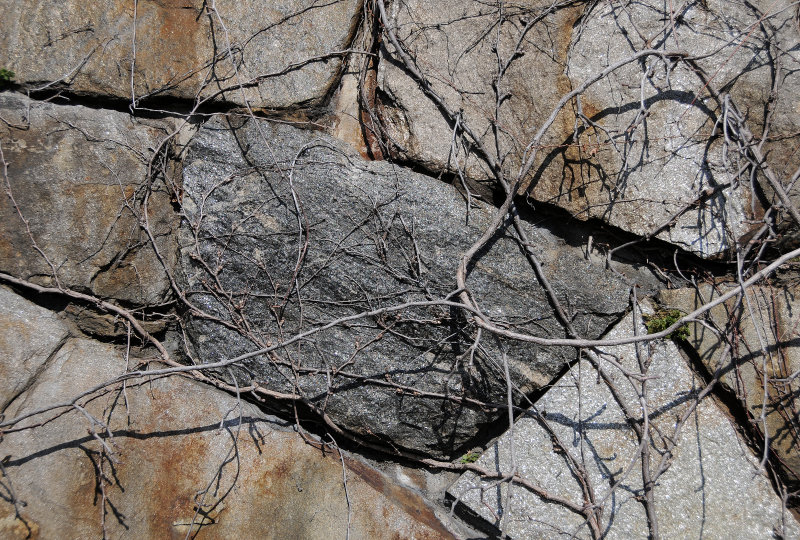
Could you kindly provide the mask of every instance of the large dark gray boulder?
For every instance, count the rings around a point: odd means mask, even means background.
[[[252,351],[341,317],[406,302],[440,299],[456,289],[455,270],[460,256],[480,235],[496,209],[482,202],[474,205],[466,222],[466,202],[452,186],[385,162],[365,162],[335,139],[263,120],[218,118],[206,124],[190,143],[184,169],[183,219],[180,238],[183,279],[189,301],[207,315],[190,319],[189,334],[200,362],[214,362]],[[354,320],[312,335],[272,355],[249,359],[233,371],[240,386],[255,383],[284,392],[297,391],[346,429],[393,445],[446,456],[465,444],[500,414],[493,407],[477,407],[464,401],[464,397],[491,403],[506,401],[501,349],[506,352],[514,382],[525,393],[545,385],[577,354],[573,348],[542,348],[496,339],[484,331],[470,355],[478,333],[460,310],[439,306],[417,307]],[[567,335],[510,232],[501,230],[475,262],[467,285],[485,313],[510,329],[551,337]],[[629,286],[542,227],[525,226],[545,271],[576,328],[587,337],[597,337],[626,310]]]

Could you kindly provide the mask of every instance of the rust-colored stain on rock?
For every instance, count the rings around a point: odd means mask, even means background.
[[[38,540],[40,537],[38,524],[22,515],[22,519],[18,518],[12,512],[0,518],[0,538],[7,540]]]
[[[161,84],[174,84],[185,78],[191,73],[197,70],[197,50],[207,50],[208,46],[200,48],[208,32],[207,27],[208,19],[201,15],[200,9],[182,0],[174,1],[163,1],[155,2],[160,8],[155,15],[156,20],[160,20],[157,36],[150,45],[153,53],[159,55],[160,63],[150,65],[157,65],[160,72]],[[170,55],[164,55],[164,50],[170,50]]]
[[[180,436],[180,440],[163,439],[154,443],[150,453],[156,459],[148,465],[154,471],[153,480],[153,490],[144,502],[149,511],[151,528],[154,533],[165,534],[176,539],[185,537],[185,532],[173,526],[176,521],[189,523],[194,518],[196,510],[194,496],[203,484],[203,476],[196,473],[205,469],[201,466],[203,461],[209,459],[207,446],[202,437],[192,436]]]

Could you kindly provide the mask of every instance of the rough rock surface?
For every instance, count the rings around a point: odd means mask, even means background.
[[[69,328],[51,311],[43,308],[21,297],[4,287],[0,287],[0,364],[0,380],[4,381],[0,387],[0,412],[4,409],[14,398],[30,385],[52,354],[62,346],[69,334]]]
[[[0,66],[15,72],[17,81],[32,89],[45,87],[66,88],[75,93],[137,101],[148,97],[221,100],[243,105],[247,99],[253,107],[282,108],[316,103],[323,99],[336,79],[342,55],[324,56],[346,49],[354,32],[358,2],[354,0],[283,0],[270,2],[268,6],[252,1],[217,1],[215,13],[202,0],[145,0],[138,2],[115,1],[99,3],[54,0],[36,1],[2,0],[0,10],[4,15],[4,30],[0,38]]]
[[[184,538],[191,530],[200,538],[344,538],[350,520],[350,538],[454,538],[432,509],[415,493],[390,483],[382,474],[352,457],[343,457],[348,491],[344,487],[342,458],[334,451],[322,452],[306,443],[282,423],[230,395],[180,377],[128,382],[124,390],[118,386],[82,405],[87,414],[108,425],[113,437],[75,409],[36,429],[4,434],[0,444],[4,467],[0,482],[0,536],[4,538],[94,538],[103,536],[103,519],[108,538]],[[110,345],[82,339],[69,339],[37,377],[35,383],[5,410],[5,420],[71,398],[82,391],[126,371],[125,353]],[[10,492],[16,496],[22,519],[16,519],[14,507],[6,497]],[[107,446],[106,453],[94,434],[99,435]],[[30,417],[28,424],[44,418]],[[2,356],[0,366],[9,360]]]
[[[583,492],[564,455],[565,450],[584,467],[593,486],[596,500],[604,503],[602,528],[605,538],[646,538],[649,532],[642,498],[642,462],[637,462],[638,440],[613,396],[590,363],[582,360],[554,385],[522,418],[478,459],[477,464],[494,471],[510,471],[516,462],[517,471],[552,495],[583,505]],[[800,534],[800,527],[791,515],[782,511],[782,505],[754,456],[739,437],[729,419],[710,398],[703,399],[683,428],[669,469],[655,481],[654,496],[659,534],[665,538],[769,538],[778,530],[785,539]],[[557,504],[546,502],[522,487],[515,486],[507,500],[507,483],[480,481],[469,471],[450,488],[451,495],[498,529],[502,525],[512,538],[591,537],[582,517]],[[661,458],[660,450],[673,433],[678,419],[701,387],[672,342],[661,341],[642,348],[649,361],[648,399],[651,423],[658,430],[651,448],[651,474],[658,469]],[[605,366],[623,399],[640,415],[638,396],[616,368]],[[629,345],[603,349],[618,358],[626,369],[638,371],[636,347]],[[630,336],[634,318],[630,315],[609,332],[608,338]],[[607,496],[611,483],[620,483],[613,496]],[[553,436],[542,426],[541,419],[550,426]],[[556,436],[564,445],[560,450],[554,442]]]
[[[797,375],[800,371],[800,286],[783,288],[755,287],[748,289],[748,299],[739,306],[734,298],[710,311],[710,322],[721,331],[736,328],[732,357],[722,358],[726,346],[708,327],[695,323],[689,325],[689,341],[711,374],[720,369],[722,386],[735,395],[750,414],[752,425],[763,434],[767,433],[771,451],[775,453],[781,466],[791,481],[800,485],[800,420],[798,416],[800,385]],[[710,285],[703,285],[699,294],[693,289],[666,290],[659,294],[665,305],[690,312],[701,305],[729,291],[730,287],[722,287],[715,291]],[[767,384],[766,411],[764,390],[765,374]]]
[[[705,275],[718,282],[732,280],[733,265],[697,258],[728,258],[767,222],[773,227],[743,256],[753,271],[800,244],[800,228],[779,205],[767,171],[771,171],[800,206],[800,5],[794,0],[639,0],[635,2],[420,0],[133,0],[0,0],[0,471],[0,538],[345,538],[379,538],[480,538],[451,514],[444,494],[463,468],[417,463],[408,454],[470,463],[506,427],[506,364],[519,412],[540,401],[479,463],[521,473],[576,503],[575,514],[492,477],[487,485],[467,475],[452,491],[483,518],[521,538],[581,535],[583,496],[563,452],[584,459],[600,500],[617,481],[616,492],[602,501],[604,538],[647,536],[636,437],[586,359],[587,349],[531,346],[479,331],[467,313],[439,301],[455,291],[458,260],[492,220],[502,187],[460,129],[467,123],[510,180],[526,157],[534,156],[514,205],[531,244],[524,247],[508,222],[469,268],[468,293],[498,327],[555,339],[567,336],[523,250],[534,252],[577,334],[601,337],[629,311],[629,297],[647,298]],[[735,324],[733,363],[720,365],[720,343],[701,326],[691,328],[691,341],[709,369],[723,368],[719,394],[756,447],[759,428],[770,436],[769,485],[751,452],[708,397],[684,427],[671,467],[654,485],[661,537],[798,537],[800,532],[778,498],[798,516],[798,313],[798,258],[749,292],[754,316],[727,303],[710,313],[707,324]],[[249,403],[185,377],[138,379],[50,413],[18,417],[159,358],[158,350],[181,362],[209,363],[271,346],[275,349],[211,374],[237,384]],[[642,347],[653,361],[648,382],[655,468],[675,421],[703,383],[686,371],[671,342]],[[560,98],[614,62],[648,48],[668,52],[627,64],[568,103],[534,147],[528,144]],[[637,362],[629,346],[605,359],[635,416],[642,413],[631,385],[612,370],[612,362]],[[447,121],[411,75],[423,71],[455,117]],[[42,293],[39,285],[68,287],[128,310],[128,317],[66,291]],[[698,303],[692,291],[666,291],[661,299],[687,311]],[[301,423],[313,444],[303,442],[290,422],[265,415],[264,409]],[[411,55],[408,68],[395,53],[391,28]],[[610,335],[631,334],[630,319]],[[141,225],[147,221],[155,239],[155,250]],[[384,3],[391,23],[379,20]]]
[[[597,218],[641,236],[651,234],[704,257],[718,257],[751,232],[763,212],[751,193],[751,184],[735,179],[742,163],[723,149],[722,140],[711,135],[721,131],[722,103],[708,93],[727,92],[757,138],[763,128],[765,111],[771,106],[771,136],[763,149],[769,157],[767,162],[785,183],[800,165],[796,149],[799,126],[795,92],[800,85],[799,27],[790,1],[760,3],[769,16],[759,26],[760,8],[744,1],[714,1],[689,3],[671,17],[663,2],[579,4],[554,9],[550,1],[533,2],[524,8],[506,7],[504,24],[497,26],[497,6],[453,0],[444,7],[419,0],[393,1],[392,15],[400,39],[452,110],[458,111],[494,152],[491,118],[498,112],[500,150],[508,173],[514,177],[527,145],[562,95],[638,50],[664,47],[692,57],[692,63],[669,64],[669,73],[657,58],[631,63],[584,92],[578,105],[567,105],[542,141],[535,167],[525,181],[530,199],[561,206],[580,219]],[[436,170],[461,166],[476,179],[489,175],[474,155],[466,161],[451,148],[454,128],[420,90],[418,85],[399,64],[390,45],[381,62],[380,93],[384,122],[402,157]],[[522,52],[496,85],[497,59],[510,57],[518,41]],[[495,89],[508,97],[497,110]],[[543,17],[524,35],[523,30],[537,15]]]
[[[497,59],[493,46],[504,55],[511,55],[526,21],[549,8],[553,2],[536,0],[523,7],[509,7],[509,23],[497,28],[495,24],[498,17],[497,5],[487,3],[447,0],[434,4],[420,0],[401,0],[392,3],[390,15],[400,41],[411,53],[422,72],[430,75],[435,90],[445,97],[451,109],[463,111],[463,119],[478,133],[483,133],[483,143],[494,146],[489,124],[495,110],[492,83],[497,71]],[[542,119],[547,117],[562,93],[569,90],[569,81],[563,72],[572,26],[581,14],[581,7],[567,7],[547,16],[523,37],[522,46],[525,54],[512,63],[505,75],[504,90],[514,91],[510,103],[500,109],[501,139],[503,152],[511,151],[509,172],[519,164],[519,155]],[[491,177],[490,171],[475,154],[451,153],[452,127],[395,58],[391,44],[387,44],[382,56],[378,74],[379,94],[384,122],[402,157],[436,170],[461,166],[474,178]],[[549,136],[543,144],[559,144],[556,136]]]
[[[482,232],[495,209],[481,203],[472,209],[467,225],[465,200],[449,185],[384,162],[364,162],[340,142],[275,123],[252,120],[233,125],[222,119],[205,124],[191,143],[185,163],[181,259],[190,301],[238,330],[207,319],[194,318],[190,333],[201,361],[214,362],[251,351],[324,322],[385,306],[441,298],[456,289],[455,272],[459,257]],[[467,397],[495,403],[505,400],[501,356],[495,339],[482,339],[473,358],[469,354],[476,335],[461,316],[447,308],[428,306],[357,320],[314,335],[275,356],[245,362],[249,372],[239,371],[241,384],[251,381],[288,393],[297,385],[302,393],[346,429],[396,445],[442,455],[454,452],[497,414],[462,402]],[[467,284],[483,311],[504,325],[541,336],[566,335],[516,242],[501,232],[475,264]],[[627,307],[628,287],[601,265],[585,259],[581,250],[556,239],[545,227],[528,226],[528,233],[560,300],[572,310],[573,324],[588,336],[599,336]],[[575,358],[574,350],[504,343],[515,382],[526,392],[548,383],[564,363]]]
[[[60,106],[31,100],[16,94],[2,93],[0,97],[0,143],[8,169],[3,188],[14,197],[0,196],[0,271],[47,285],[55,285],[54,268],[61,285],[97,295],[138,304],[158,303],[170,292],[168,279],[139,225],[149,156],[175,125],[171,120],[132,120],[129,115],[79,106]],[[150,186],[148,213],[149,225],[167,265],[174,265],[176,252],[175,230],[179,221],[171,206],[172,192],[157,178]]]

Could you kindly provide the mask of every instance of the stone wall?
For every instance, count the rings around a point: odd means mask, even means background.
[[[608,537],[797,534],[799,439],[797,426],[800,157],[800,12],[793,2],[544,2],[285,0],[270,3],[143,0],[102,4],[0,0],[4,24],[0,37],[0,381],[0,536],[16,538],[87,537],[463,538],[479,535]]]

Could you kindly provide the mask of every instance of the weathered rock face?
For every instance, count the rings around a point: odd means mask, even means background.
[[[67,326],[52,312],[22,298],[4,287],[0,287],[0,356],[3,360],[0,364],[0,379],[3,383],[0,387],[0,411],[4,410],[8,403],[30,385],[52,354],[62,346],[69,334]]]
[[[118,1],[100,3],[2,0],[0,9],[4,14],[4,31],[0,39],[0,65],[15,72],[17,81],[33,88],[52,84],[80,94],[135,100],[151,97],[216,100],[244,105],[247,100],[254,107],[282,108],[319,102],[335,81],[342,55],[330,55],[347,48],[354,31],[359,2],[352,0],[321,2],[314,0],[284,0],[272,2],[267,6],[253,1],[218,1],[214,12],[201,0],[148,0],[134,3]]]
[[[653,496],[658,532],[663,538],[767,538],[777,531],[782,537],[797,537],[800,527],[784,509],[757,460],[739,438],[729,419],[708,396],[700,402],[676,439],[674,435],[676,424],[703,385],[693,376],[673,343],[661,341],[641,348],[644,362],[649,362],[647,393],[652,434],[649,470],[654,483]],[[600,530],[605,538],[646,538],[649,534],[643,498],[642,466],[638,439],[612,394],[589,362],[583,360],[554,385],[522,418],[478,459],[477,464],[495,472],[515,470],[554,497],[561,497],[583,508],[584,494],[575,469],[566,457],[566,451],[584,468],[596,500],[604,506]],[[511,538],[567,537],[592,538],[583,517],[554,502],[544,500],[518,485],[509,494],[507,482],[482,481],[469,471],[450,490],[451,495],[495,527],[503,526]],[[641,421],[639,397],[620,371],[608,364],[604,366],[619,394]],[[640,371],[634,345],[603,348],[631,372]],[[608,338],[630,336],[634,318],[628,316],[609,333]],[[662,461],[663,448],[672,440],[677,441],[668,470],[656,478]],[[615,485],[614,495],[609,495],[611,485]]]
[[[73,409],[38,428],[3,434],[0,444],[4,469],[0,481],[4,495],[0,502],[0,537],[5,538],[108,538],[184,538],[191,530],[199,538],[344,538],[349,524],[350,538],[454,538],[436,514],[417,494],[393,484],[374,469],[353,458],[330,451],[321,453],[282,423],[230,395],[180,377],[156,378],[146,381],[129,381],[124,390],[119,385],[92,399],[79,402],[86,414]],[[120,374],[138,362],[113,346],[83,339],[70,339],[51,357],[30,386],[4,410],[4,421],[71,398]],[[43,314],[3,289],[2,318],[28,316],[28,324],[39,324]],[[19,369],[12,356],[0,355],[0,371]],[[29,347],[42,349],[39,338],[21,333],[16,337]],[[15,506],[8,496],[13,493],[22,517],[15,518]],[[31,417],[22,423],[34,424],[49,415]],[[91,422],[88,415],[108,426],[113,437],[98,423]],[[94,433],[107,445],[105,452]],[[27,331],[49,328],[30,326]]]
[[[705,326],[695,323],[689,325],[690,336],[688,341],[697,351],[701,359],[711,373],[720,370],[722,386],[735,395],[750,414],[752,426],[768,437],[770,451],[776,455],[781,466],[790,481],[800,484],[800,420],[798,416],[800,381],[797,376],[800,369],[800,289],[796,286],[783,288],[755,287],[748,289],[748,298],[738,306],[735,298],[712,309],[710,315],[711,323],[722,332],[736,328],[731,357],[722,358],[726,344]],[[699,293],[692,289],[666,290],[659,295],[665,304],[688,312],[730,290],[728,286],[717,290],[708,285],[702,285]],[[767,390],[765,399],[765,382]]]
[[[512,151],[507,168],[510,173],[520,164],[519,154],[564,92],[569,91],[569,81],[564,72],[572,26],[581,15],[581,7],[566,7],[546,16],[522,37],[521,30],[530,18],[549,10],[553,2],[539,1],[527,2],[525,7],[510,7],[506,14],[510,23],[496,27],[497,7],[491,4],[450,0],[433,4],[422,0],[400,0],[392,3],[391,11],[398,38],[413,55],[422,72],[430,75],[435,90],[445,97],[452,110],[462,110],[463,118],[490,148],[494,146],[490,123],[495,111],[492,83],[498,68],[494,47],[503,55],[511,55],[520,37],[525,54],[511,64],[504,78],[503,91],[512,91],[511,101],[499,110],[500,139],[504,152]],[[378,82],[384,122],[402,157],[420,163],[433,170],[464,168],[471,177],[490,178],[492,173],[474,153],[465,158],[463,149],[451,149],[453,128],[396,60],[391,44],[387,44],[379,67]],[[556,134],[544,139],[543,144],[560,144]]]
[[[494,209],[482,204],[472,208],[467,225],[465,201],[451,186],[383,162],[364,162],[338,141],[267,121],[248,120],[233,125],[222,119],[205,124],[191,143],[185,164],[181,258],[189,300],[222,322],[194,317],[190,332],[201,362],[214,362],[245,353],[332,320],[383,307],[444,297],[456,288],[455,271],[460,256],[482,232]],[[238,370],[241,385],[253,381],[287,393],[296,388],[346,429],[393,444],[439,455],[454,452],[497,414],[463,402],[467,398],[502,404],[505,394],[498,341],[485,336],[472,348],[477,336],[461,315],[446,307],[426,305],[355,320],[314,335],[274,355],[245,362],[248,371]],[[467,284],[484,312],[509,328],[544,336],[566,335],[516,242],[501,232],[474,265]],[[573,324],[588,336],[599,336],[627,307],[628,287],[600,265],[585,260],[581,251],[555,239],[546,229],[528,226],[528,233],[560,300],[572,310]],[[503,343],[514,380],[526,392],[548,383],[564,363],[575,358],[574,350]]]
[[[800,87],[798,43],[800,33],[790,1],[764,3],[769,15],[758,25],[762,14],[753,4],[740,1],[693,3],[671,15],[663,2],[647,1],[623,7],[611,2],[554,8],[552,2],[531,2],[526,8],[508,7],[499,26],[497,7],[479,3],[449,2],[446,8],[418,0],[395,1],[391,12],[399,38],[453,112],[458,110],[491,151],[496,152],[490,120],[497,116],[499,149],[510,177],[516,175],[523,156],[531,155],[527,145],[563,95],[639,50],[662,47],[692,58],[691,62],[663,61],[656,56],[629,63],[584,92],[579,101],[566,106],[539,144],[537,161],[525,183],[529,198],[563,207],[580,219],[597,218],[639,235],[652,234],[704,257],[719,256],[752,231],[763,212],[752,194],[750,181],[737,177],[742,165],[732,148],[724,149],[720,118],[725,109],[718,92],[728,93],[757,138],[763,128],[766,109],[771,108],[770,137],[763,149],[771,154],[768,163],[786,183],[800,164],[796,148],[800,123],[796,108],[796,88]],[[402,157],[438,171],[460,165],[475,178],[489,176],[475,156],[466,160],[451,147],[454,128],[422,92],[417,84],[399,65],[389,45],[382,58],[380,84],[384,122]],[[510,58],[518,43],[520,53],[497,83],[498,59]],[[525,33],[526,23],[538,21]],[[507,96],[496,108],[498,96]]]
[[[60,106],[32,101],[19,95],[4,93],[0,95],[0,113],[6,122],[0,124],[0,142],[8,168],[8,189],[17,205],[7,196],[0,197],[0,271],[45,284],[55,284],[54,269],[61,285],[140,305],[160,302],[170,292],[167,276],[139,224],[146,189],[150,189],[148,212],[149,225],[165,263],[170,266],[175,264],[177,218],[171,206],[174,186],[169,187],[157,177],[150,183],[146,182],[148,162],[154,148],[177,126],[173,121],[133,121],[128,115],[76,106]]]
[[[465,476],[450,491],[474,511],[519,538],[584,535],[587,501],[575,471],[584,466],[603,512],[596,537],[644,537],[647,533],[636,429],[644,402],[651,413],[651,473],[670,441],[678,441],[653,489],[662,537],[800,536],[779,499],[796,512],[800,497],[772,491],[757,462],[707,397],[676,438],[671,435],[676,416],[686,411],[702,382],[687,371],[671,342],[640,346],[651,362],[646,396],[612,369],[619,362],[637,371],[634,348],[617,346],[602,358],[614,376],[604,381],[587,362],[588,349],[536,346],[502,337],[510,332],[563,339],[567,325],[583,338],[631,336],[630,304],[706,272],[729,281],[733,265],[705,264],[675,248],[716,259],[764,232],[742,258],[755,269],[800,244],[800,228],[778,204],[769,170],[800,205],[800,8],[794,0],[588,2],[584,1],[356,0],[148,0],[95,2],[0,0],[0,473],[0,538],[233,538],[449,538],[455,523],[412,493],[442,503],[459,466],[412,457],[459,458],[465,468],[506,424],[507,392],[520,411],[547,393],[478,463],[486,469],[514,469],[574,503],[571,512],[498,480]],[[736,324],[734,360],[724,368],[722,386],[735,394],[770,443],[769,473],[778,491],[799,486],[797,260],[784,263],[770,286],[749,292],[753,311],[721,305],[706,323]],[[201,377],[136,378],[69,405],[75,394],[157,359],[206,365],[245,353],[255,355]],[[490,225],[502,184],[493,174],[500,169],[518,192],[512,214],[470,263],[465,291],[455,291],[461,257]],[[697,325],[690,338],[709,369],[719,367],[720,342]],[[561,98],[615,64],[620,66],[565,105],[542,136],[531,142]],[[467,294],[499,331],[479,330],[471,313],[458,307],[459,294]],[[699,303],[693,292],[678,290],[662,296],[687,312]],[[257,406],[302,423],[311,445]],[[355,458],[332,449],[346,440],[349,448],[383,448],[401,463],[378,451]],[[611,382],[631,407],[626,419],[608,391]],[[66,399],[68,404],[47,414],[18,417]],[[411,57],[398,56],[394,32]],[[559,302],[545,294],[544,274]],[[447,103],[435,107],[429,88]],[[458,537],[479,536],[460,525]],[[496,158],[494,172],[479,156]]]

